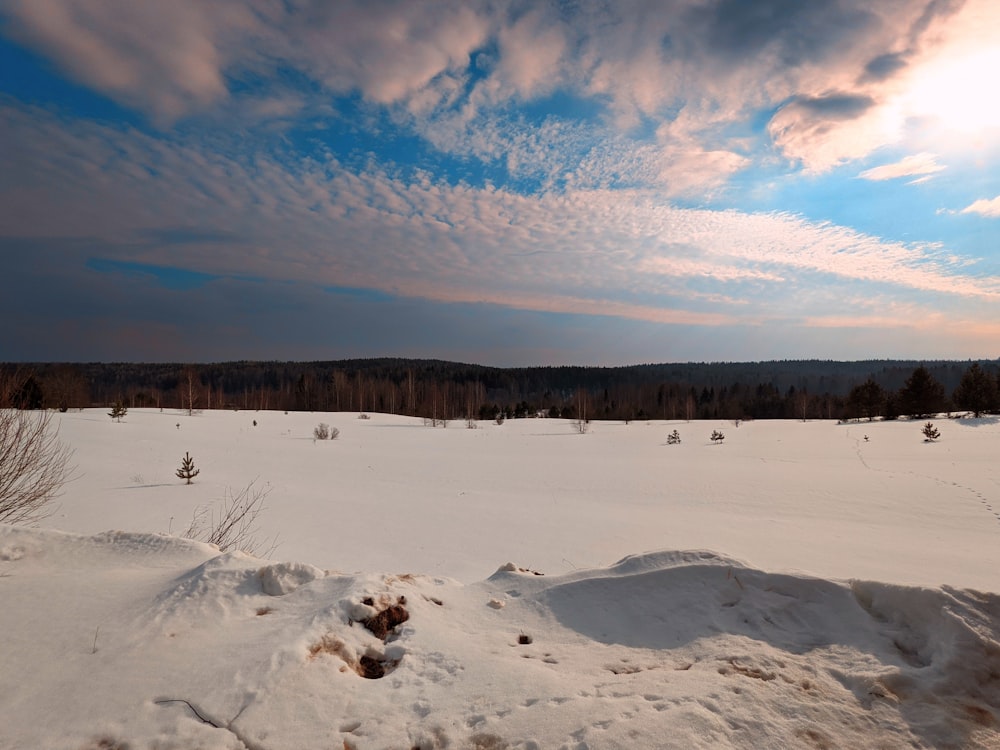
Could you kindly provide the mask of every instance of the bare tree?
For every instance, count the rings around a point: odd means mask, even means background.
[[[583,434],[587,432],[589,424],[588,408],[589,404],[589,398],[587,393],[583,388],[579,388],[576,393],[577,417],[576,428],[579,433]]]
[[[58,440],[58,429],[51,425],[51,413],[4,408],[0,410],[0,522],[13,524],[38,522],[52,513],[47,507],[68,479],[72,469],[69,462],[73,451]]]
[[[226,496],[218,509],[201,508],[196,512],[184,537],[216,545],[221,552],[238,550],[254,556],[269,556],[276,546],[276,539],[260,539],[257,527],[257,518],[264,509],[264,501],[272,488],[256,488],[254,479],[234,496],[231,488],[227,488]]]
[[[694,418],[696,411],[696,406],[697,406],[694,395],[692,393],[688,393],[685,399],[685,413],[686,421],[690,422]]]
[[[184,380],[181,384],[181,396],[182,408],[187,410],[189,416],[193,415],[198,398],[198,396],[195,391],[195,382],[197,378],[197,374],[193,368],[188,368],[183,375]]]

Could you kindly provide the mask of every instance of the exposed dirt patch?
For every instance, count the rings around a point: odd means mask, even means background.
[[[345,671],[349,668],[365,679],[379,679],[391,672],[398,666],[400,660],[386,659],[382,655],[375,653],[368,653],[356,659],[342,641],[331,634],[327,634],[317,643],[310,647],[309,652],[310,659],[315,659],[323,654],[335,656],[345,663],[340,671]]]
[[[819,750],[832,750],[836,747],[828,736],[822,732],[812,728],[799,729],[796,734],[811,745]]]
[[[485,733],[478,733],[470,736],[469,741],[473,750],[505,750],[510,747],[507,742],[497,735]]]
[[[982,707],[974,705],[966,705],[964,708],[966,713],[972,721],[981,726],[988,727],[994,727],[996,724],[996,718],[992,712]]]
[[[373,616],[360,621],[371,633],[384,642],[397,626],[409,620],[408,610],[404,607],[405,597],[399,597],[396,604],[389,605]],[[365,598],[364,603],[370,606],[375,606],[372,598]]]
[[[81,750],[130,750],[130,746],[127,742],[121,741],[106,736],[94,739],[93,744],[85,745]]]
[[[311,659],[316,659],[320,654],[325,654],[337,656],[346,662],[347,658],[345,654],[345,644],[339,639],[329,634],[322,636],[320,641],[309,648],[309,655]]]
[[[360,659],[358,664],[356,670],[361,676],[367,679],[379,679],[385,676],[387,662],[380,661],[368,655],[364,655]]]

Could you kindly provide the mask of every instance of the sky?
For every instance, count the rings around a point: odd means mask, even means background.
[[[994,82],[1000,63],[1000,5],[991,0],[744,0],[408,2],[377,0],[0,0],[0,359],[7,361],[136,361],[311,360],[387,356],[426,357],[504,366],[783,359],[994,358],[1000,356],[1000,105]]]

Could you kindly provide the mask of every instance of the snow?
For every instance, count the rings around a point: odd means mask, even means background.
[[[941,440],[925,444],[920,423],[712,422],[593,423],[584,435],[570,422],[542,419],[426,427],[421,420],[385,415],[321,414],[131,410],[119,425],[100,409],[59,415],[60,437],[74,448],[78,474],[41,528],[0,526],[0,675],[0,748],[270,750],[428,748],[679,748],[1000,747],[1000,427],[998,419],[936,420]],[[193,517],[253,481],[269,490],[259,526],[279,543],[269,560],[180,538]],[[382,642],[362,622],[391,607],[408,615]],[[190,486],[173,476],[187,450],[201,472]],[[322,420],[341,430],[336,441],[314,441],[311,430]],[[721,445],[708,440],[716,428],[726,434]],[[665,444],[674,428],[684,442]]]

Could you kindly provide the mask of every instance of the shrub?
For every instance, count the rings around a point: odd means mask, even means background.
[[[221,552],[238,550],[254,556],[268,556],[276,546],[276,540],[259,540],[256,520],[264,508],[264,500],[271,491],[270,487],[263,489],[257,489],[253,480],[235,496],[230,488],[226,488],[226,496],[218,510],[201,508],[195,514],[188,529],[183,536],[187,538],[216,545]]]
[[[314,439],[319,440],[325,440],[329,438],[330,434],[330,429],[328,423],[321,423],[315,427],[313,433]]]
[[[670,445],[681,444],[681,438],[678,431],[675,429],[668,435],[667,440],[667,444]]]
[[[710,437],[711,441],[715,444],[720,444],[725,438],[724,434],[718,430],[713,430],[713,431]]]
[[[51,427],[51,415],[45,412],[30,412],[17,409],[0,409],[0,522],[12,524],[37,522],[51,513],[45,508],[57,494],[72,470],[69,464],[73,451],[57,440],[58,430]]]

